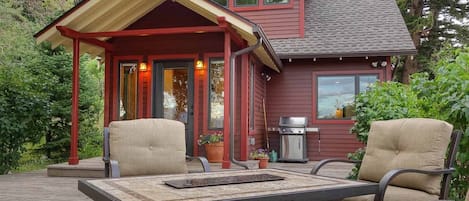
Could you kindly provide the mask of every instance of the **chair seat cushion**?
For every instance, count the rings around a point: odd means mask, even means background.
[[[427,192],[411,189],[392,186],[388,186],[388,187],[385,193],[384,200],[385,201],[434,201],[438,200],[438,196],[436,195],[425,193]],[[360,196],[347,198],[342,201],[373,201],[374,199],[374,195],[363,195],[365,196]]]
[[[381,121],[374,121],[371,125],[365,155],[362,162],[359,174],[359,179],[377,182],[390,170],[400,168],[405,168],[429,170],[440,169],[444,168],[445,156],[450,139],[453,126],[443,121],[432,119],[414,118],[412,119],[404,119]],[[396,186],[405,187],[421,190],[437,196],[440,192],[440,188],[441,176],[431,176],[422,174],[408,173],[397,176],[393,179],[391,184]]]
[[[186,157],[185,130],[184,124],[180,122],[166,119],[136,119],[138,120],[118,121],[111,122],[109,126],[110,132],[110,156],[111,160],[116,160],[119,164],[120,172],[121,176],[149,175],[164,174],[168,174],[187,173]]]

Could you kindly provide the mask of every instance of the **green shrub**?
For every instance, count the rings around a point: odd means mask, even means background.
[[[451,183],[451,199],[462,201],[468,188],[469,172],[469,52],[469,48],[464,49],[449,50],[443,51],[436,55],[433,69],[433,74],[423,73],[414,74],[409,85],[405,85],[391,82],[378,84],[371,87],[369,91],[358,95],[356,99],[356,105],[357,121],[351,131],[356,135],[358,140],[366,144],[367,140],[370,123],[375,120],[382,120],[418,117],[431,118],[443,120],[453,124],[454,129],[460,130],[464,132],[462,140],[459,146],[459,151],[457,155],[456,170]],[[364,150],[359,150],[347,156],[351,159],[362,159],[364,154]],[[356,166],[350,174],[352,178],[356,177],[360,167]]]

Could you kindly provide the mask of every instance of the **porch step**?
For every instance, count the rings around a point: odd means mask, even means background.
[[[96,178],[104,178],[104,163],[101,157],[97,157],[93,158],[80,160],[78,165],[69,165],[66,161],[66,163],[55,164],[47,166],[47,175],[50,177],[73,177]]]

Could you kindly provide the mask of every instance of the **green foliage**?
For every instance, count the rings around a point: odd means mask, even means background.
[[[224,137],[222,132],[220,131],[218,131],[214,133],[210,133],[205,135],[200,135],[198,140],[198,144],[200,145],[216,143],[223,142],[223,137]]]
[[[8,173],[12,168],[16,168],[23,149],[22,145],[27,142],[38,142],[46,124],[46,120],[44,115],[45,109],[48,105],[46,96],[35,91],[32,84],[37,81],[26,71],[20,68],[8,68],[0,66],[0,115],[0,146],[0,174]]]
[[[371,122],[375,120],[381,120],[416,117],[432,118],[446,121],[452,124],[455,129],[463,131],[464,135],[459,146],[459,151],[457,157],[456,170],[451,185],[451,198],[458,201],[463,200],[468,187],[469,173],[469,48],[464,49],[444,50],[434,57],[435,62],[432,69],[432,76],[428,73],[419,73],[413,75],[410,85],[405,85],[391,82],[379,84],[372,87],[368,92],[357,95],[356,102],[357,121],[351,130],[357,137],[359,141],[366,143]],[[363,150],[358,150],[357,152],[350,154],[348,158],[362,160],[364,154]],[[351,174],[351,177],[356,177],[359,167],[358,165]]]
[[[20,0],[0,0],[0,44],[0,110],[1,114],[0,119],[0,174],[6,173],[22,164],[19,170],[25,170],[36,167],[40,167],[51,162],[64,161],[68,156],[69,145],[71,109],[71,76],[72,72],[71,63],[71,55],[62,48],[53,49],[47,44],[36,45],[33,37],[34,33],[73,5],[73,1],[69,0],[42,1]],[[80,136],[79,143],[80,157],[88,157],[100,155],[101,149],[101,133],[100,128],[102,124],[103,96],[102,90],[103,84],[103,70],[94,59],[85,56],[81,58],[80,77]]]
[[[463,19],[467,19],[469,12],[469,4],[463,1],[457,0],[396,0],[409,30],[418,52],[415,58],[418,63],[417,67],[412,65],[413,61],[402,58],[403,64],[398,64],[394,79],[401,81],[405,80],[408,75],[417,72],[431,72],[430,66],[431,60],[431,56],[443,48],[445,43],[450,43],[456,47],[469,44],[469,25],[466,23],[460,23]],[[407,69],[407,73],[405,73],[404,67]]]

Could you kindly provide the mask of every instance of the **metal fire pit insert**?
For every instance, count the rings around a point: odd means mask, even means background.
[[[284,177],[268,174],[254,174],[250,175],[230,176],[219,177],[205,178],[186,179],[178,180],[163,181],[165,184],[173,187],[178,189],[187,188],[203,187],[210,186],[226,185],[233,184],[237,184],[257,182],[284,180]]]

